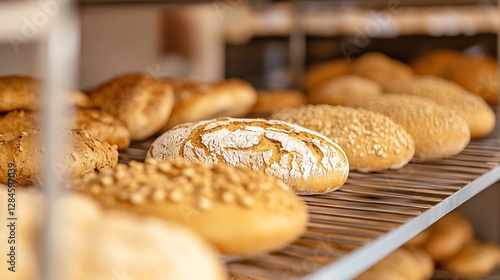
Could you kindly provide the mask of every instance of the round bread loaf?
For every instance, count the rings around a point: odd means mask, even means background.
[[[383,267],[374,266],[355,278],[355,280],[409,280],[405,276],[397,271],[388,269]]]
[[[424,280],[424,271],[421,270],[421,265],[420,260],[416,258],[414,254],[405,248],[399,248],[387,256],[365,272],[356,278],[358,280],[364,279],[369,280],[377,279],[384,280],[388,279],[401,280]]]
[[[327,81],[338,76],[344,75],[349,73],[349,63],[344,59],[335,60],[317,65],[312,68],[306,73],[304,83],[304,87],[307,92]]]
[[[353,62],[350,68],[350,73],[356,75],[362,76],[371,80],[383,86],[386,83],[396,80],[403,80],[412,77],[414,74],[411,68],[407,65],[397,60],[391,58],[380,53],[372,53],[374,52],[364,54]]]
[[[461,52],[455,50],[449,49],[436,49],[428,52],[414,60],[410,64],[416,74],[421,75],[437,76],[442,77],[446,75],[451,68],[452,64],[456,62],[457,59],[463,56]]]
[[[468,243],[461,249],[459,253],[450,259],[443,262],[442,265],[443,269],[458,274],[471,277],[482,277],[491,273],[500,262],[500,249],[497,245],[486,243],[482,243],[475,241],[473,241]]]
[[[279,249],[298,238],[306,228],[307,216],[306,205],[283,182],[264,173],[233,167],[222,163],[210,165],[199,162],[189,162],[181,158],[170,158],[163,162],[149,159],[145,163],[131,162],[130,166],[120,165],[114,171],[98,176],[93,175],[85,176],[81,182],[76,184],[75,189],[90,194],[108,208],[119,208],[143,215],[153,216],[183,224],[194,230],[225,254],[252,254]]]
[[[41,134],[39,130],[29,130],[12,132],[0,135],[0,183],[6,184],[10,181],[14,180],[17,185],[29,185],[39,183],[39,174],[43,172],[41,158],[43,152],[43,148],[41,144]],[[72,130],[63,132],[68,139],[68,151],[64,153],[62,157],[55,166],[52,166],[61,177],[69,177],[77,178],[91,172],[98,172],[102,170],[116,166],[118,159],[118,153],[115,146],[112,146],[93,137],[81,130]],[[9,170],[15,169],[15,173],[9,178]]]
[[[251,114],[269,114],[275,111],[283,108],[294,107],[305,105],[308,103],[305,97],[302,93],[298,91],[288,90],[259,90],[256,104],[254,106],[250,111]]]
[[[462,56],[453,64],[446,76],[445,77],[458,84],[470,92],[486,100],[490,105],[497,105],[500,85],[499,68],[496,59],[488,56],[478,57]]]
[[[435,271],[435,264],[433,258],[423,249],[419,247],[411,246],[405,246],[404,249],[411,253],[418,264],[419,269],[421,277],[420,279],[423,280],[431,279]]]
[[[405,242],[405,246],[423,247],[427,241],[431,233],[430,228],[427,228],[415,236],[406,243]]]
[[[171,79],[165,81],[173,86],[175,97],[175,103],[170,117],[166,125],[161,131],[165,131],[179,124],[200,121],[220,117],[241,117],[247,114],[255,103],[257,99],[257,95],[255,90],[250,83],[235,79],[231,79],[213,83],[207,83],[191,81],[179,79]]]
[[[457,113],[452,110],[447,109],[430,100],[415,96],[398,94],[385,94],[380,97],[363,102],[356,103],[356,106],[372,111],[384,114],[388,116],[395,122],[399,124],[411,135],[415,142],[415,150],[414,161],[420,161],[431,160],[449,157],[460,153],[470,141],[470,132],[467,124]]]
[[[443,261],[451,258],[460,252],[464,245],[472,239],[473,235],[473,228],[468,220],[456,212],[452,212],[445,216],[431,226],[431,233],[424,247],[424,248],[431,256],[437,262]]]
[[[21,109],[26,110],[36,110],[41,107],[40,82],[34,78],[23,76],[5,76],[0,78],[0,112],[4,112]],[[93,107],[92,106],[90,99],[82,92],[75,90],[65,90],[67,93],[67,104],[83,108]]]
[[[297,108],[284,109],[273,114],[270,118],[297,124],[304,127],[323,134],[331,139],[343,149],[348,158],[350,169],[365,172],[380,171],[390,169],[399,169],[411,160],[415,151],[415,145],[412,137],[399,125],[384,115],[361,109],[357,109],[339,106],[321,105],[310,105]]]
[[[93,90],[90,94],[93,102],[102,109],[124,123],[130,131],[131,140],[143,140],[151,136],[161,130],[166,124],[169,118],[174,102],[174,96],[172,88],[169,84],[159,81],[152,77],[139,74],[130,74],[117,77]]]
[[[73,116],[67,120],[65,125],[69,128],[76,128],[84,130],[92,136],[103,141],[116,146],[120,149],[126,149],[130,143],[130,135],[128,130],[123,123],[102,110],[89,108],[82,108],[75,111]],[[40,128],[40,117],[38,112],[33,112],[21,110],[16,110],[8,113],[0,118],[0,134],[16,131],[27,131],[25,130]]]
[[[382,89],[380,85],[372,81],[359,76],[351,75],[345,75],[330,80],[323,83],[309,92],[309,98],[312,104],[318,104],[341,105],[348,106],[353,102],[377,97],[382,94]]]
[[[190,161],[198,160],[207,163],[216,163],[220,162],[235,166],[250,168],[255,171],[262,170],[271,175],[283,180],[296,192],[300,194],[315,194],[333,191],[343,185],[347,179],[349,168],[347,157],[342,149],[335,143],[325,136],[299,126],[280,121],[268,121],[261,119],[243,119],[222,118],[213,120],[205,121],[177,126],[157,138],[151,146],[146,157],[163,160],[169,157],[181,156]]]
[[[471,137],[476,138],[484,137],[491,133],[495,126],[496,117],[493,111],[484,100],[471,94],[454,83],[441,78],[427,76],[429,77],[418,77],[401,81],[396,81],[386,84],[385,88],[387,92],[396,93],[408,94],[429,99],[444,107],[455,111],[466,121],[470,129]]]

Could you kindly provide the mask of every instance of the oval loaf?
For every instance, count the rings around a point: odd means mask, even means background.
[[[162,159],[181,156],[190,161],[199,160],[206,163],[212,163],[223,162],[233,166],[248,167],[255,171],[262,170],[271,175],[283,180],[296,192],[300,194],[314,194],[332,191],[343,185],[347,178],[349,170],[348,160],[343,150],[335,143],[327,137],[315,132],[299,126],[280,121],[268,121],[261,119],[244,119],[220,118],[212,120],[176,126],[155,140],[148,152],[147,158]]]

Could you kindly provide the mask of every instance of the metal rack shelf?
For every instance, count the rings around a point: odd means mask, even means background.
[[[228,261],[229,270],[234,275],[249,277],[253,279],[333,279],[351,279],[403,244],[443,216],[500,179],[500,127],[497,127],[493,134],[485,139],[473,140],[462,153],[454,157],[430,163],[412,163],[399,170],[376,173],[365,173],[351,172],[347,183],[337,191],[323,195],[303,196],[309,207],[310,219],[307,232],[295,243],[277,252],[270,254],[263,254],[247,258]],[[135,144],[119,156],[123,163],[132,160],[143,160],[153,139]]]

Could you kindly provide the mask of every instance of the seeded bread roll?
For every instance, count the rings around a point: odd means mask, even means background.
[[[298,91],[288,90],[259,90],[256,104],[253,107],[250,112],[252,114],[269,114],[275,111],[283,108],[294,107],[302,106],[307,104],[307,101],[305,97],[302,93]]]
[[[382,89],[380,85],[372,81],[359,76],[349,75],[345,75],[333,79],[323,83],[323,84],[310,91],[309,96],[311,103],[316,104],[342,105],[347,106],[353,102],[377,97],[382,94]]]
[[[0,135],[0,183],[7,184],[9,180],[8,171],[13,164],[16,171],[13,178],[19,186],[36,184],[40,183],[39,176],[42,171],[43,173],[41,158],[43,152],[43,148],[41,144],[41,134],[39,130],[29,130],[27,131],[17,131]],[[115,146],[112,146],[93,137],[81,130],[73,130],[64,132],[68,140],[68,151],[62,154],[63,156],[56,165],[49,167],[54,169],[62,177],[71,176],[69,177],[77,178],[91,172],[98,172],[102,170],[116,166],[118,159],[118,153]]]
[[[181,158],[170,158],[163,162],[149,159],[145,163],[131,162],[129,166],[120,164],[115,170],[98,176],[94,175],[85,176],[80,183],[76,183],[75,190],[90,194],[108,208],[123,209],[143,215],[153,216],[183,224],[194,230],[225,254],[252,254],[279,249],[298,238],[305,230],[307,219],[306,205],[281,181],[263,173],[237,168],[220,163],[212,165],[195,162],[189,162]]]
[[[249,83],[235,79],[231,79],[213,83],[207,83],[178,79],[171,79],[166,81],[173,86],[175,97],[175,103],[170,117],[166,125],[161,131],[165,131],[179,124],[192,122],[220,117],[241,117],[247,114],[255,103],[257,99],[257,95],[255,90]]]
[[[386,84],[385,88],[387,92],[396,93],[408,94],[429,99],[444,107],[455,111],[466,121],[470,129],[471,137],[476,138],[484,137],[491,133],[495,126],[496,117],[493,111],[484,100],[471,94],[454,83],[437,77],[425,76],[427,77],[418,77],[401,81],[396,81]]]
[[[386,83],[396,80],[403,80],[412,77],[414,74],[412,69],[407,65],[397,60],[391,58],[381,53],[371,52],[372,53],[367,53],[356,59],[351,65],[350,72],[352,74],[361,76],[371,80],[383,86]]]
[[[85,131],[94,137],[112,145],[117,145],[118,149],[124,149],[128,147],[130,142],[130,135],[128,130],[123,123],[102,110],[89,108],[85,109],[82,108],[75,111],[73,117],[67,120],[65,125],[69,128],[77,128]],[[40,128],[40,117],[38,112],[33,112],[21,110],[15,110],[17,111],[12,111],[0,118],[0,134],[16,131],[27,131],[25,130]]]
[[[470,141],[470,132],[467,124],[457,113],[452,110],[447,109],[430,100],[415,96],[396,94],[385,94],[378,98],[355,104],[355,106],[387,115],[395,122],[401,125],[413,138],[415,142],[415,150],[414,161],[421,161],[432,160],[449,157],[460,153]]]
[[[181,156],[190,161],[198,160],[207,163],[216,163],[220,162],[239,167],[248,167],[255,171],[263,170],[267,173],[285,181],[294,191],[300,194],[314,194],[334,191],[345,183],[348,175],[349,167],[347,158],[343,150],[335,143],[325,136],[299,126],[279,121],[268,121],[260,119],[243,119],[222,118],[218,119],[177,126],[156,139],[148,151],[147,158],[153,158],[162,160],[167,158]]]
[[[428,52],[421,56],[416,59],[410,64],[416,74],[421,75],[437,76],[442,77],[446,75],[449,71],[453,63],[455,63],[457,59],[463,56],[462,53],[451,49],[439,49]]]
[[[160,131],[163,126],[165,126],[168,120],[174,103],[174,96],[172,88],[169,84],[159,81],[152,77],[139,74],[130,74],[117,77],[93,90],[90,94],[93,102],[102,109],[124,123],[130,131],[131,140],[143,140]]]
[[[344,59],[339,59],[317,65],[312,68],[306,73],[304,83],[304,87],[306,91],[309,91],[329,80],[339,76],[344,75],[349,73],[349,63]]]
[[[284,109],[273,114],[270,118],[297,124],[304,127],[323,134],[331,139],[343,149],[349,161],[350,169],[365,172],[380,171],[390,169],[399,169],[408,163],[413,157],[415,150],[415,145],[412,137],[399,125],[394,122],[387,116],[361,109],[357,109],[339,106],[321,105],[310,105],[297,108]]]
[[[500,88],[499,68],[496,59],[488,56],[478,57],[466,56],[461,56],[453,65],[445,77],[458,84],[470,92],[482,98],[492,105],[498,105],[499,86]]]
[[[443,269],[458,274],[471,277],[482,277],[491,273],[500,263],[500,249],[497,245],[486,243],[482,243],[475,241],[473,241],[468,243],[461,249],[459,253],[443,263],[442,265]]]
[[[0,112],[6,112],[19,109],[28,110],[36,110],[41,107],[40,82],[34,78],[23,76],[5,76],[0,78]],[[67,104],[85,108],[92,107],[90,99],[82,92],[74,90],[65,90],[67,93]]]

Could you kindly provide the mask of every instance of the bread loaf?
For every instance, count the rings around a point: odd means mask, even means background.
[[[412,70],[408,65],[379,53],[370,52],[362,55],[353,62],[350,68],[350,73],[356,75],[362,76],[371,80],[381,85],[396,80],[403,80],[412,77],[414,74]]]
[[[294,107],[302,106],[307,104],[307,101],[305,97],[302,93],[298,91],[288,90],[259,90],[256,104],[253,107],[250,111],[251,114],[269,114],[275,111],[283,108]]]
[[[175,103],[170,117],[166,125],[161,131],[165,131],[179,124],[192,122],[220,117],[241,117],[247,114],[255,103],[257,98],[256,91],[249,83],[235,79],[230,79],[214,83],[207,83],[177,79],[170,79],[165,81],[173,86],[175,97]]]
[[[470,277],[484,277],[491,273],[500,263],[500,248],[496,245],[488,243],[484,243],[473,241],[468,243],[454,256],[450,259],[446,260],[442,265],[443,269],[451,272]]]
[[[90,94],[93,102],[102,109],[124,123],[130,131],[131,140],[143,140],[160,131],[161,128],[165,126],[169,118],[174,102],[174,97],[171,85],[160,81],[152,77],[139,74],[129,74],[117,77],[93,90]]]
[[[467,123],[470,129],[471,137],[476,138],[484,137],[491,133],[495,126],[496,117],[493,111],[484,100],[471,94],[454,83],[437,77],[424,76],[402,81],[395,81],[385,85],[386,92],[408,94],[429,99],[446,108],[453,110],[461,116]]]
[[[330,80],[323,83],[309,92],[309,98],[312,104],[318,104],[341,105],[348,106],[352,103],[358,101],[377,97],[382,94],[382,89],[380,85],[363,77],[351,75],[345,75]]]
[[[436,49],[428,52],[414,60],[410,64],[416,74],[421,75],[425,75],[443,77],[449,72],[451,68],[453,63],[455,63],[457,59],[463,56],[461,52],[450,49]]]
[[[304,87],[307,92],[311,90],[325,82],[339,76],[344,75],[349,73],[349,63],[344,59],[339,59],[317,65],[312,68],[306,73],[304,83]]]
[[[304,127],[323,134],[331,139],[343,149],[348,158],[350,169],[365,172],[378,171],[401,168],[411,160],[415,151],[414,139],[399,125],[394,122],[387,116],[361,109],[357,109],[339,106],[319,105],[310,105],[297,108],[284,109],[273,114],[270,118],[297,124]]]
[[[254,254],[278,249],[293,241],[304,232],[307,220],[306,206],[282,181],[260,172],[237,168],[221,163],[210,165],[197,162],[189,162],[181,158],[170,158],[163,162],[149,159],[144,163],[131,162],[129,166],[119,165],[114,171],[105,174],[85,176],[74,188],[79,191],[90,194],[107,208],[121,209],[147,216],[152,216],[186,225],[198,233],[225,254]]]
[[[452,110],[447,109],[430,100],[415,96],[396,94],[385,94],[380,97],[363,102],[358,102],[355,106],[387,115],[395,122],[399,124],[411,135],[415,142],[415,151],[414,160],[419,161],[431,160],[449,157],[460,153],[470,141],[470,132],[467,124],[457,113]]]
[[[260,119],[243,119],[222,118],[176,126],[155,140],[148,152],[147,157],[161,160],[171,157],[181,156],[190,161],[198,160],[207,163],[216,163],[220,162],[235,166],[248,167],[255,171],[262,170],[269,174],[285,181],[295,191],[300,194],[312,194],[332,191],[343,185],[347,178],[349,167],[346,155],[341,148],[327,137],[299,126],[279,121],[268,121]]]

